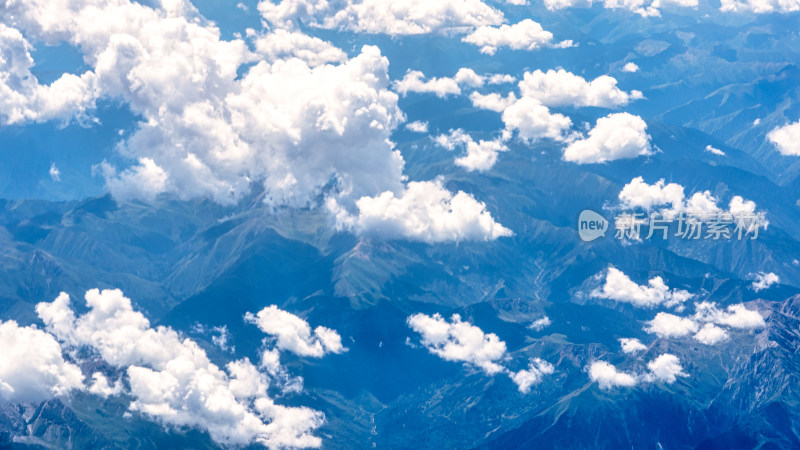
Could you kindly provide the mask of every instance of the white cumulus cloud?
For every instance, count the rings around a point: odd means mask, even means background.
[[[431,93],[441,98],[445,98],[449,95],[457,95],[462,93],[462,86],[477,88],[483,86],[488,80],[498,82],[504,80],[496,78],[499,74],[493,74],[486,76],[480,75],[470,68],[460,68],[453,77],[433,77],[429,79],[425,79],[425,75],[420,71],[414,70],[409,70],[402,79],[394,82],[393,87],[397,92],[404,96],[411,92],[416,93]]]
[[[528,368],[513,372],[502,364],[508,357],[506,343],[493,333],[486,333],[478,327],[463,321],[459,314],[452,315],[449,321],[437,313],[432,316],[420,313],[407,317],[407,323],[413,330],[421,335],[421,343],[431,353],[445,360],[464,363],[479,368],[488,375],[505,374],[516,384],[519,391],[524,394],[529,393],[532,386],[541,382],[544,376],[554,373],[554,366],[540,358],[534,358],[529,361]]]
[[[757,272],[759,273],[752,274],[753,280],[750,287],[756,292],[763,290],[768,289],[772,286],[780,282],[780,278],[777,274],[770,272],[769,273],[763,272]]]
[[[518,101],[515,95],[512,91],[504,97],[497,93],[482,94],[476,91],[470,94],[470,99],[472,103],[476,108],[490,110],[496,112],[502,112]]]
[[[49,174],[51,178],[54,182],[60,182],[61,180],[61,175],[60,171],[56,165],[55,163],[51,163],[50,169],[49,170]]]
[[[457,95],[462,92],[457,82],[452,78],[445,77],[439,78],[435,77],[425,80],[425,76],[421,71],[413,70],[409,70],[406,74],[403,79],[394,82],[394,89],[402,95],[406,95],[410,92],[417,93],[430,93],[434,94],[438,97],[443,98],[449,95]]]
[[[286,407],[277,405],[267,396],[265,378],[246,359],[229,363],[224,370],[211,362],[203,349],[190,339],[183,338],[169,327],[151,327],[148,319],[132,308],[131,301],[118,290],[92,290],[86,292],[87,312],[79,317],[71,307],[69,296],[63,293],[52,303],[39,303],[35,309],[48,328],[66,347],[90,349],[109,364],[125,371],[130,387],[128,394],[132,399],[129,408],[169,427],[205,429],[214,441],[224,446],[242,446],[257,443],[273,448],[297,446],[319,447],[322,440],[311,433],[325,421],[321,413],[305,407]],[[97,376],[92,387],[99,395],[115,390]]]
[[[458,148],[463,148],[466,152],[466,154],[455,159],[455,164],[463,167],[468,171],[485,171],[491,169],[497,160],[499,152],[507,151],[508,149],[504,142],[500,139],[475,141],[472,137],[465,133],[460,129],[455,130],[450,130],[450,134],[437,136],[435,140],[438,144],[450,150]]]
[[[329,200],[328,207],[335,216],[340,227],[387,239],[405,239],[430,243],[473,240],[478,241],[488,241],[512,235],[511,231],[494,220],[483,204],[464,192],[452,193],[443,187],[442,180],[422,182],[409,182],[406,189],[398,196],[388,191],[374,197],[362,197],[356,203],[358,215],[350,214],[334,201]]]
[[[83,389],[84,377],[78,365],[65,361],[59,343],[49,334],[32,326],[20,326],[14,321],[0,322],[0,394],[0,399],[15,403],[36,402],[67,394],[71,391]]]
[[[790,13],[800,11],[800,0],[721,0],[720,11],[743,12],[750,12],[758,14],[773,13]]]
[[[407,0],[388,2],[381,0],[284,0],[277,2],[262,0],[257,6],[264,18],[274,26],[285,28],[295,28],[298,20],[309,26],[327,29],[346,30],[365,33],[400,35],[427,34],[450,28],[471,26],[494,25],[502,23],[504,18],[502,13],[479,0],[444,0],[432,2],[423,0]]]
[[[406,128],[411,131],[417,133],[428,133],[428,122],[422,121],[414,121],[406,124]]]
[[[493,375],[505,371],[500,363],[506,355],[507,345],[494,333],[485,333],[479,328],[467,322],[463,322],[458,314],[454,314],[449,321],[438,314],[430,316],[418,312],[407,319],[408,324],[413,330],[421,335],[421,343],[432,353],[446,360],[467,363],[479,368],[489,375]]]
[[[725,341],[730,337],[726,330],[711,323],[707,323],[694,335],[694,339],[706,345],[715,345]]]
[[[284,60],[291,58],[298,58],[313,68],[326,63],[343,63],[347,61],[347,56],[345,52],[328,42],[318,38],[307,35],[297,31],[290,31],[282,29],[278,29],[261,35],[249,29],[249,36],[253,38],[253,43],[257,54],[270,61]]]
[[[601,388],[606,389],[610,389],[614,387],[630,387],[637,384],[637,380],[633,375],[624,372],[618,371],[614,365],[604,361],[594,361],[589,367],[589,377],[591,381],[598,383]]]
[[[661,277],[657,276],[649,280],[647,285],[638,285],[620,270],[610,266],[606,273],[605,281],[601,288],[593,290],[591,295],[598,298],[609,299],[621,302],[629,303],[635,306],[651,308],[662,305],[669,307],[678,307],[693,296],[688,291],[675,289],[670,290]]]
[[[664,338],[671,337],[681,337],[698,331],[698,326],[697,322],[689,318],[682,317],[660,311],[651,321],[647,322],[647,326],[645,327],[645,331],[656,334],[660,337]]]
[[[645,350],[647,347],[636,338],[620,338],[619,341],[623,352],[627,354],[634,353],[638,351]]]
[[[98,94],[95,74],[90,71],[79,76],[72,74],[64,74],[49,85],[41,85],[30,70],[35,64],[30,52],[33,48],[18,30],[0,23],[0,124],[15,124],[30,121],[40,122],[50,120],[59,120],[66,123],[74,117],[84,118],[89,110],[93,108]]]
[[[276,338],[276,345],[278,349],[290,351],[300,356],[308,356],[318,358],[323,356],[327,353],[341,353],[348,350],[342,346],[341,338],[337,332],[331,329],[321,326],[316,327],[313,331],[307,321],[291,313],[280,309],[275,304],[263,309],[256,314],[246,313],[245,320],[254,324],[263,332]]]
[[[526,72],[518,85],[520,96],[511,91],[504,96],[497,93],[471,93],[470,98],[475,107],[502,113],[502,119],[505,125],[504,139],[510,139],[516,131],[520,139],[527,141],[547,139],[571,143],[569,154],[565,153],[565,159],[581,162],[593,160],[608,160],[650,153],[649,137],[644,131],[647,127],[639,117],[626,114],[617,114],[598,120],[598,124],[587,139],[578,140],[581,134],[569,131],[573,124],[570,118],[562,114],[551,112],[550,107],[582,107],[591,106],[611,108],[622,106],[635,99],[642,98],[641,92],[636,91],[626,92],[618,88],[616,79],[604,75],[588,81],[579,75],[561,69],[555,70]]]
[[[552,323],[551,319],[547,316],[544,316],[536,320],[527,327],[536,331],[540,331],[545,328],[551,325]]]
[[[715,345],[729,339],[729,328],[750,330],[762,328],[766,325],[764,318],[758,311],[748,309],[742,304],[731,305],[724,309],[720,309],[716,304],[708,301],[704,301],[695,304],[695,314],[689,317],[682,317],[660,311],[653,320],[647,322],[644,330],[657,335],[662,338],[681,337],[693,334],[693,338],[697,341],[707,345]]]
[[[538,100],[530,97],[522,97],[506,107],[502,114],[502,119],[505,125],[507,133],[517,131],[520,138],[527,141],[533,141],[545,138],[562,141],[567,139],[567,133],[572,125],[571,119],[564,115],[552,112]],[[488,102],[485,106],[491,106]]]
[[[543,29],[540,24],[530,19],[525,19],[515,24],[511,25],[504,24],[498,27],[486,26],[479,27],[463,38],[462,41],[478,46],[482,53],[493,55],[499,47],[508,47],[515,50],[531,50],[552,44],[553,34]],[[566,41],[555,45],[563,47],[572,46],[572,41]]]
[[[696,9],[698,5],[698,0],[595,0],[545,0],[545,5],[548,9],[553,10],[575,7],[590,7],[596,3],[607,9],[618,10],[625,10],[646,17],[660,16],[663,8],[675,7]],[[723,4],[727,1],[737,1],[735,0],[725,0]]]
[[[105,398],[111,396],[120,394],[123,390],[123,386],[121,380],[116,380],[112,385],[106,376],[100,372],[95,372],[92,376],[92,382],[88,389],[91,393]]]
[[[638,72],[639,68],[640,67],[636,64],[632,62],[628,62],[623,66],[622,71],[624,72],[633,73]]]
[[[761,328],[766,325],[764,318],[758,311],[748,309],[742,304],[736,304],[728,306],[725,310],[721,310],[714,303],[708,302],[701,302],[695,305],[696,312],[695,319],[707,322],[712,322],[718,324],[740,329],[752,329]]]
[[[601,389],[610,389],[618,387],[631,387],[641,383],[645,383],[662,382],[668,384],[674,383],[678,377],[684,377],[688,376],[683,370],[683,368],[678,357],[674,355],[665,353],[660,355],[648,363],[646,372],[634,373],[630,373],[618,370],[614,365],[604,361],[594,361],[588,367],[590,381],[597,382]]]
[[[16,62],[6,70],[15,74],[6,84],[20,90],[32,80],[25,70],[32,65],[24,36],[36,42],[66,42],[81,51],[91,70],[80,77],[64,76],[56,94],[45,96],[54,101],[67,95],[56,113],[29,113],[9,99],[8,117],[16,121],[43,120],[69,114],[80,115],[98,98],[114,98],[126,103],[141,120],[134,132],[126,136],[118,147],[126,162],[121,168],[102,162],[97,166],[112,194],[120,200],[137,199],[151,200],[164,193],[183,199],[210,198],[221,204],[234,204],[247,193],[254,182],[264,184],[264,202],[271,206],[317,206],[322,195],[330,197],[351,214],[356,211],[355,201],[388,192],[401,196],[406,190],[403,158],[389,139],[393,130],[404,120],[397,95],[389,89],[388,61],[375,46],[365,46],[350,58],[329,43],[303,34],[297,29],[276,28],[263,34],[248,30],[253,50],[243,38],[224,40],[211,21],[198,20],[199,12],[185,1],[146,4],[124,0],[111,3],[94,0],[85,2],[24,2],[10,4],[0,21],[13,20],[13,30],[7,23],[2,30]],[[401,21],[427,27],[502,23],[502,14],[477,0],[454,0],[448,4],[441,2],[411,2],[406,16],[402,7],[381,2],[349,3],[345,10],[365,12],[368,24],[375,14],[388,14]],[[262,1],[262,13],[271,6],[292,14],[316,10],[349,14],[329,2],[288,1],[275,5]],[[456,75],[463,84],[473,86],[484,79],[466,69]],[[88,91],[72,86],[80,82],[91,86]]]
[[[634,178],[622,188],[618,196],[623,208],[641,208],[649,211],[658,206],[669,205],[673,211],[682,209],[685,196],[684,189],[680,184],[674,183],[665,184],[665,180],[661,179],[651,185],[645,182],[642,176]]]
[[[95,2],[15,3],[9,12],[21,30],[35,39],[50,42],[66,41],[80,49],[90,66],[100,96],[121,99],[143,118],[136,131],[121,143],[122,154],[135,162],[126,170],[103,169],[113,194],[123,198],[150,198],[166,191],[184,199],[208,196],[221,203],[232,203],[247,192],[252,181],[263,180],[269,203],[306,205],[333,177],[341,178],[341,190],[355,197],[401,187],[403,160],[388,141],[391,130],[403,119],[394,95],[388,88],[387,61],[376,47],[366,47],[350,60],[324,42],[292,33],[278,32],[255,37],[256,54],[251,53],[243,39],[221,40],[219,30],[209,23],[194,20],[195,9],[185,2],[148,6],[122,0],[114,4]],[[239,68],[250,62],[258,62],[240,75]],[[114,17],[112,22],[97,17]],[[338,64],[321,64],[333,60]]]
[[[537,69],[532,72],[526,72],[519,84],[520,91],[522,96],[536,99],[547,107],[566,106],[580,107],[589,106],[612,108],[627,105],[629,101],[642,98],[641,92],[637,91],[626,92],[618,88],[616,79],[605,74],[589,81],[580,76],[567,71],[563,69],[543,71]]]
[[[778,149],[781,154],[789,156],[800,156],[800,119],[796,122],[779,127],[774,128],[768,133],[767,137]],[[800,1],[798,1],[798,7],[800,7]]]
[[[766,228],[769,222],[765,219],[759,221],[755,220],[757,214],[755,202],[745,199],[738,195],[732,197],[726,210],[719,206],[719,200],[707,190],[693,193],[690,197],[686,198],[683,185],[675,183],[665,183],[663,178],[652,184],[647,184],[640,175],[634,178],[624,186],[619,195],[620,206],[625,209],[641,208],[649,212],[657,211],[668,218],[673,218],[680,213],[693,214],[699,215],[701,221],[713,215],[726,213],[730,215],[737,227],[741,225],[742,229],[752,233],[757,226]]]
[[[564,152],[563,159],[580,164],[601,163],[620,159],[624,159],[653,154],[649,136],[646,131],[647,125],[640,117],[627,113],[615,113],[597,120],[595,127],[590,130],[586,138],[577,140],[568,145]]]
[[[664,382],[668,384],[674,383],[677,379],[677,377],[684,377],[688,376],[684,371],[677,356],[670,354],[661,354],[654,360],[648,363],[647,366],[650,372],[648,376],[655,381]]]
[[[532,386],[541,382],[544,376],[554,373],[554,369],[553,365],[539,358],[535,358],[530,361],[528,369],[524,369],[514,373],[510,373],[510,376],[513,382],[518,386],[518,390],[522,393],[525,394],[529,393]]]

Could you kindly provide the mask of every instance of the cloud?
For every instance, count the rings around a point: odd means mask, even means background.
[[[298,58],[311,67],[314,67],[328,63],[345,63],[348,59],[346,53],[328,42],[318,38],[309,36],[300,32],[277,29],[269,33],[257,34],[252,29],[248,29],[248,36],[252,38],[256,53],[269,61],[283,60],[291,58]]]
[[[758,311],[749,310],[742,304],[729,305],[725,310],[719,309],[716,304],[706,301],[695,303],[695,314],[690,317],[681,317],[663,312],[659,312],[654,319],[646,323],[645,331],[656,334],[661,338],[680,337],[692,334],[695,340],[707,345],[714,345],[728,340],[729,336],[728,330],[717,325],[738,329],[752,329],[763,328],[767,323]]]
[[[688,376],[683,370],[679,360],[677,356],[670,354],[661,354],[654,360],[648,363],[647,366],[650,372],[648,376],[653,380],[671,384],[677,380],[677,377],[684,377]]]
[[[376,47],[364,47],[361,53],[343,64],[311,67],[296,59],[270,64],[261,62],[251,68],[241,81],[241,90],[226,97],[224,106],[235,120],[221,121],[206,116],[218,114],[204,105],[188,113],[192,127],[202,127],[213,132],[220,149],[226,149],[221,158],[229,160],[209,171],[204,162],[184,156],[181,163],[192,167],[192,184],[198,184],[196,195],[203,195],[203,189],[210,190],[219,198],[248,190],[242,184],[253,178],[264,177],[267,204],[304,206],[320,193],[320,188],[336,178],[340,194],[353,198],[401,188],[403,159],[388,140],[390,133],[402,119],[395,94],[388,90],[387,61]],[[221,186],[211,185],[199,176],[203,173],[216,174],[234,169],[249,176],[234,175],[230,182]],[[249,169],[238,165],[249,161]]]
[[[800,1],[796,0],[721,0],[720,11],[741,12],[750,12],[758,14],[771,13],[775,12],[782,13],[788,13],[800,11]]]
[[[92,376],[92,382],[89,388],[89,392],[104,398],[111,396],[119,395],[123,390],[123,385],[121,380],[116,380],[112,386],[107,377],[102,372],[95,372]]]
[[[290,351],[300,356],[307,356],[319,358],[328,353],[341,353],[348,350],[342,346],[341,338],[337,332],[326,327],[318,326],[313,331],[308,323],[304,319],[272,305],[261,310],[255,315],[249,312],[245,315],[245,320],[258,326],[261,331],[276,338],[276,345],[278,349]]]
[[[496,112],[502,112],[515,103],[518,100],[513,92],[508,93],[506,97],[502,97],[500,94],[496,93],[482,94],[478,92],[472,92],[470,95],[470,99],[474,107],[489,110]]]
[[[544,316],[532,322],[528,327],[529,328],[536,331],[540,331],[545,328],[552,324],[551,318]]]
[[[638,72],[639,68],[640,67],[636,64],[632,62],[628,62],[623,66],[622,71],[624,72],[633,73]]]
[[[498,139],[486,141],[484,140],[474,141],[471,136],[465,133],[460,129],[455,130],[450,130],[450,134],[437,136],[435,140],[438,144],[450,150],[463,147],[466,151],[466,155],[456,158],[455,163],[469,171],[485,171],[491,169],[494,165],[497,159],[499,152],[503,152],[509,150],[502,140]]]
[[[54,182],[60,182],[61,180],[61,176],[60,171],[53,161],[50,166],[49,173],[49,174],[51,178]]]
[[[364,197],[355,202],[359,213],[355,215],[350,214],[329,198],[328,208],[335,216],[339,227],[385,239],[405,239],[433,243],[452,241],[457,242],[470,240],[477,241],[489,241],[506,236],[511,236],[512,232],[494,220],[483,203],[479,202],[469,195],[460,191],[454,195],[444,188],[441,180],[422,182],[409,182],[406,189],[398,196],[388,191],[375,197]]]
[[[618,196],[622,207],[627,209],[640,208],[650,211],[654,209],[658,206],[667,205],[671,206],[672,211],[683,209],[683,203],[685,195],[683,186],[676,183],[665,184],[664,179],[660,179],[655,183],[651,185],[644,182],[643,177],[639,176],[634,178],[622,188]]]
[[[615,78],[606,75],[600,76],[591,81],[587,81],[580,76],[562,69],[543,72],[538,69],[532,72],[526,72],[519,84],[521,96],[536,99],[544,105],[550,107],[566,106],[581,107],[590,106],[612,108],[627,105],[629,101],[642,98],[641,92],[637,91],[626,92],[619,89]]]
[[[480,47],[480,52],[486,54],[493,55],[499,47],[508,47],[515,50],[532,50],[552,44],[553,34],[544,30],[540,24],[530,19],[526,19],[512,25],[504,24],[498,27],[486,26],[480,26],[462,39],[462,41]],[[572,46],[572,41],[566,41],[556,45],[562,47]]]
[[[33,48],[18,30],[0,23],[0,125],[17,124],[30,121],[39,122],[54,120],[68,122],[74,117],[86,119],[86,111],[93,108],[98,95],[95,75],[90,71],[79,76],[72,74],[64,74],[49,85],[41,85],[31,70],[35,64],[30,52]]]
[[[553,365],[539,358],[530,359],[528,368],[513,372],[500,364],[508,358],[506,343],[493,333],[485,333],[478,327],[462,321],[459,314],[452,315],[449,322],[438,313],[431,316],[421,313],[407,317],[407,323],[413,330],[421,335],[421,343],[431,353],[447,361],[460,362],[479,368],[489,376],[504,372],[517,386],[519,391],[524,394],[529,393],[532,386],[539,383],[545,375],[554,373]]]
[[[699,4],[698,0],[654,0],[650,1],[644,0],[604,0],[600,1],[586,0],[545,0],[545,6],[551,10],[575,7],[591,7],[593,3],[601,3],[606,9],[620,9],[627,10],[645,17],[654,16],[660,16],[662,8],[669,7],[692,8],[696,10]],[[800,11],[800,1],[796,0],[721,0],[720,12],[749,12],[760,14],[777,12],[782,13],[788,13]]]
[[[610,266],[606,273],[605,282],[602,287],[592,291],[591,296],[599,298],[608,299],[631,304],[635,306],[651,308],[662,305],[669,307],[679,307],[687,300],[694,296],[685,290],[669,289],[660,276],[656,276],[648,281],[648,285],[638,285],[620,270]]]
[[[218,333],[211,336],[212,343],[219,348],[224,351],[235,352],[235,347],[230,344],[231,335],[228,330],[227,325],[220,326],[222,327],[217,326],[212,328],[212,331]]]
[[[781,154],[789,156],[800,156],[800,119],[796,122],[787,124],[783,126],[772,129],[767,135],[768,140],[775,145]],[[800,2],[797,3],[800,7]]]
[[[592,382],[597,382],[602,389],[610,389],[616,387],[631,387],[637,384],[637,380],[633,375],[623,372],[618,371],[616,367],[604,361],[595,361],[589,365],[589,377]]]
[[[428,133],[428,122],[422,121],[414,121],[406,124],[406,128],[411,131],[417,133]]]
[[[78,366],[64,360],[61,348],[53,336],[33,326],[21,327],[14,321],[0,322],[0,394],[0,399],[8,402],[17,403],[37,402],[68,394],[71,390],[80,390],[84,388],[83,382],[84,376]]]
[[[627,354],[647,349],[647,347],[643,344],[636,338],[620,338],[619,341],[623,352]]]
[[[604,8],[614,10],[618,9],[625,10],[638,14],[644,17],[660,16],[660,9],[666,7],[682,7],[697,8],[698,4],[698,0],[654,0],[650,1],[644,0],[604,0],[600,1],[586,0],[545,0],[545,5],[548,9],[553,10],[575,7],[590,7],[595,3],[601,4]]]
[[[367,33],[397,35],[407,35],[433,33],[450,28],[489,25],[497,25],[503,22],[504,18],[502,13],[479,0],[444,0],[433,2],[422,0],[403,0],[389,3],[382,0],[285,0],[275,3],[269,0],[262,0],[258,5],[258,9],[264,18],[274,26],[286,28],[294,28],[297,21],[302,21],[307,26]]]
[[[708,302],[701,302],[695,305],[696,312],[695,316],[695,320],[714,323],[740,329],[750,329],[763,328],[766,324],[762,315],[757,311],[747,309],[743,304],[736,304],[728,306],[724,311],[719,309],[714,303]]]
[[[441,98],[447,97],[449,95],[457,95],[462,92],[457,82],[452,78],[432,78],[428,80],[424,80],[424,74],[416,70],[409,70],[406,74],[403,79],[394,82],[393,86],[396,91],[402,95],[406,96],[409,92],[418,93],[432,93]]]
[[[651,321],[647,322],[645,329],[648,333],[657,334],[660,338],[677,337],[681,337],[698,331],[698,324],[694,320],[663,312],[659,312]]]
[[[516,81],[516,79],[514,76],[507,74],[491,74],[487,76],[487,83],[491,85],[497,85],[501,84],[512,83]]]
[[[87,72],[97,97],[119,99],[141,118],[137,129],[117,146],[128,167],[99,163],[97,172],[105,177],[107,187],[118,200],[151,200],[163,193],[183,199],[210,198],[223,205],[235,204],[258,182],[265,188],[264,202],[269,206],[315,207],[330,197],[349,214],[356,213],[356,200],[390,192],[399,197],[406,191],[403,157],[390,140],[393,130],[405,120],[395,93],[389,90],[388,61],[375,46],[365,46],[349,58],[327,42],[301,34],[295,29],[274,31],[264,34],[248,31],[253,51],[244,39],[223,40],[211,21],[198,20],[199,14],[189,3],[178,2],[149,5],[123,0],[113,4],[99,2],[13,3],[4,17],[12,17],[21,32],[39,42],[56,43],[65,41],[79,49],[92,70]],[[418,20],[433,27],[458,22],[481,26],[490,15],[502,22],[502,14],[476,0],[454,0],[448,5],[441,2],[409,2],[415,14],[407,18],[400,6],[377,2],[349,4],[355,11],[379,10],[405,20]],[[271,7],[308,9],[334,7],[326,2],[285,2]],[[465,70],[456,75],[466,86],[478,83],[474,73]],[[113,21],[97,20],[101,17],[115,17]],[[22,114],[19,120],[33,120]]]
[[[731,215],[734,222],[738,227],[738,219],[742,220],[741,226],[749,232],[753,232],[754,228],[759,226],[766,228],[769,222],[762,217],[760,222],[756,220],[756,205],[754,201],[744,199],[740,196],[732,196],[727,211],[722,209],[718,204],[718,199],[713,196],[710,191],[695,192],[687,199],[682,185],[675,183],[666,184],[662,178],[652,185],[646,183],[641,176],[633,179],[623,187],[619,194],[620,206],[625,209],[632,209],[641,208],[648,212],[657,210],[666,217],[674,217],[681,213],[698,214],[703,221],[713,215],[726,213]]]
[[[587,138],[574,141],[564,150],[564,160],[580,164],[601,163],[615,160],[633,158],[653,154],[649,136],[646,131],[647,125],[640,117],[626,113],[617,113],[598,119],[594,128],[590,130]]]
[[[740,196],[733,196],[729,204],[729,210],[731,214],[735,217],[739,216],[752,215],[756,213],[756,205],[754,201],[744,199]],[[764,226],[766,227],[767,223],[765,222]]]
[[[459,315],[454,313],[449,322],[437,313],[432,316],[418,313],[407,318],[408,325],[416,332],[421,334],[421,343],[433,354],[448,361],[463,362],[479,368],[489,375],[493,375],[504,371],[504,367],[499,364],[506,355],[506,344],[494,333],[485,333],[479,328],[461,320]]]
[[[562,141],[567,139],[566,134],[572,124],[570,118],[561,114],[551,113],[549,109],[536,99],[528,97],[523,97],[506,107],[502,114],[502,119],[509,134],[516,129],[520,138],[527,141],[533,141],[544,138]]]
[[[728,340],[729,336],[728,332],[724,329],[717,326],[711,323],[707,323],[694,335],[694,339],[706,345],[715,345]]]
[[[152,159],[147,157],[140,157],[137,165],[126,169],[120,173],[112,166],[104,162],[98,166],[106,181],[106,186],[115,197],[123,200],[135,198],[151,201],[158,195],[168,191],[169,174]],[[200,163],[195,158],[195,163]]]
[[[688,376],[684,371],[677,356],[670,354],[661,354],[647,364],[648,371],[644,373],[629,373],[620,371],[613,365],[604,361],[595,361],[590,364],[588,368],[589,376],[590,380],[598,383],[601,389],[610,389],[618,387],[632,387],[640,383],[644,383],[661,382],[671,384],[677,381],[677,377],[683,377]]]
[[[262,351],[259,363],[259,367],[265,371],[269,375],[272,385],[280,389],[282,393],[297,393],[302,392],[304,379],[298,376],[292,376],[286,368],[280,363],[280,350],[274,347],[272,348],[266,348]]]
[[[753,291],[758,292],[762,290],[768,289],[775,284],[780,283],[780,277],[776,274],[771,272],[767,273],[763,272],[759,272],[751,275],[755,278],[750,286]]]
[[[721,150],[710,145],[705,146],[705,151],[713,154],[719,156],[726,156],[725,152]]]
[[[180,337],[173,329],[163,326],[152,328],[148,319],[132,308],[131,301],[118,290],[92,290],[86,292],[87,312],[78,317],[71,307],[69,296],[63,293],[50,303],[39,303],[35,309],[50,331],[68,348],[90,349],[110,365],[125,370],[130,389],[127,393],[132,399],[129,408],[169,427],[198,428],[207,431],[213,440],[222,446],[243,446],[257,442],[271,448],[294,446],[321,446],[321,439],[310,434],[324,422],[322,413],[303,407],[286,407],[277,405],[267,396],[265,378],[246,359],[229,363],[224,370],[210,362],[205,352],[194,341]],[[110,387],[98,377],[92,387],[101,395]]]
[[[553,374],[554,370],[553,365],[539,358],[535,358],[530,361],[528,369],[524,369],[514,373],[510,373],[511,379],[518,387],[519,392],[525,394],[529,393],[532,386],[539,383],[545,375]]]
[[[461,86],[466,86],[474,88],[483,86],[487,79],[487,77],[479,75],[471,69],[467,68],[460,68],[457,72],[454,77],[435,77],[425,80],[425,75],[420,71],[414,70],[410,70],[405,74],[404,78],[393,83],[394,89],[399,93],[404,96],[410,92],[417,93],[432,93],[441,98],[445,98],[449,95],[457,95],[461,94]],[[499,74],[493,74],[489,78],[495,77]],[[496,77],[493,81],[500,81]]]
[[[600,120],[588,139],[576,141],[580,137],[579,133],[569,131],[573,124],[569,117],[550,111],[550,107],[576,107],[595,106],[612,108],[624,105],[643,96],[637,91],[626,92],[619,89],[615,78],[608,76],[601,76],[591,81],[559,68],[555,70],[526,72],[519,84],[520,98],[511,92],[504,97],[497,93],[484,94],[473,92],[470,97],[474,107],[501,112],[505,128],[503,135],[504,139],[510,139],[515,131],[519,138],[528,142],[543,139],[551,139],[571,144],[569,154],[565,152],[565,160],[583,161],[629,157],[645,152],[650,153],[649,137],[644,131],[647,127],[639,117],[626,114],[611,115]]]
[[[483,86],[486,81],[486,77],[477,74],[474,70],[467,68],[460,68],[454,77],[454,80],[460,85],[466,85],[475,88]],[[494,74],[490,76],[495,76],[499,74]],[[503,76],[502,74],[499,75]]]
[[[658,8],[666,6],[671,6],[692,8],[696,9],[699,5],[699,0],[654,0],[651,4],[651,8]]]
[[[589,7],[593,4],[593,0],[544,0],[544,3],[547,9],[552,10],[556,10],[568,8],[573,7]]]
[[[119,199],[150,198],[167,191],[183,199],[207,197],[228,205],[247,193],[252,181],[262,181],[267,190],[266,201],[274,205],[307,205],[333,177],[339,179],[340,191],[356,197],[401,188],[403,161],[387,139],[402,117],[395,94],[388,90],[388,62],[376,47],[365,47],[350,60],[320,40],[288,32],[254,36],[256,53],[251,53],[243,39],[221,40],[219,30],[209,23],[194,20],[196,12],[190,4],[178,3],[175,8],[145,6],[123,0],[119,4],[59,3],[54,5],[35,3],[14,4],[10,12],[24,32],[39,40],[49,42],[66,41],[80,49],[91,68],[100,97],[122,99],[143,121],[121,146],[122,155],[139,163],[123,170],[104,169],[109,188]],[[96,17],[114,16],[113,27]],[[46,21],[54,14],[61,18],[56,22]],[[255,63],[240,74],[240,66]],[[320,64],[335,59],[339,64]]]

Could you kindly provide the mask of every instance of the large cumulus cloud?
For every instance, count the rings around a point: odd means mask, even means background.
[[[256,182],[264,185],[266,203],[272,206],[318,206],[324,197],[331,197],[351,214],[357,213],[356,200],[390,193],[399,197],[406,193],[403,158],[388,137],[404,119],[396,94],[389,89],[388,61],[375,46],[365,46],[351,58],[330,44],[295,30],[280,29],[266,33],[248,32],[251,46],[243,39],[223,40],[218,29],[199,15],[190,3],[179,0],[150,6],[126,0],[77,2],[61,1],[5,2],[1,33],[10,39],[2,45],[10,62],[0,66],[0,96],[10,98],[0,109],[6,122],[87,116],[98,97],[122,99],[141,119],[136,129],[119,144],[121,154],[131,162],[126,168],[103,163],[97,167],[117,199],[152,199],[165,192],[182,199],[211,198],[222,205],[236,203]],[[60,96],[46,94],[53,86],[42,86],[28,75],[32,64],[25,37],[39,43],[67,42],[78,49],[91,69],[80,77],[66,75],[58,80]],[[503,14],[476,0],[466,0],[449,5],[427,6],[457,15],[439,22],[480,24],[499,22]],[[382,10],[380,4],[352,3],[354,11]],[[37,96],[48,97],[54,104],[42,104]],[[419,20],[438,17],[428,10]],[[477,235],[479,239],[495,238],[494,234]],[[311,1],[302,8],[322,6]],[[407,238],[417,238],[415,232],[406,232]],[[466,223],[464,230],[474,229],[474,224]],[[479,78],[463,80],[474,84]],[[279,8],[292,6],[286,1]]]
[[[152,327],[148,319],[132,308],[131,302],[120,290],[92,290],[86,293],[87,312],[78,316],[73,308],[68,295],[63,293],[52,302],[39,303],[36,309],[51,335],[38,331],[50,339],[39,338],[39,342],[58,347],[53,336],[67,349],[88,349],[110,365],[123,371],[127,378],[128,394],[131,398],[130,409],[169,427],[198,428],[207,431],[214,441],[225,446],[242,446],[257,442],[271,448],[300,447],[319,447],[322,439],[312,434],[324,421],[322,413],[306,407],[289,407],[276,404],[267,394],[268,378],[246,359],[232,361],[222,368],[211,362],[203,349],[190,339],[182,337],[170,327]],[[90,392],[105,396],[118,392],[102,375],[96,376]],[[69,378],[76,384],[79,379],[73,374]],[[19,344],[16,351],[23,351],[27,348]],[[50,361],[57,362],[58,358],[50,356]]]

